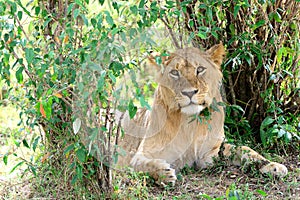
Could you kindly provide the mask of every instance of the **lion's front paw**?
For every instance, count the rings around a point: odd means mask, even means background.
[[[155,178],[157,183],[160,185],[165,186],[169,184],[172,184],[170,185],[174,186],[177,179],[175,171],[175,169],[171,168],[169,164],[165,163],[160,163],[158,166],[158,168],[153,177]]]
[[[170,168],[165,168],[167,169],[162,169],[160,173],[159,172],[160,176],[158,180],[158,183],[161,185],[165,186],[167,184],[172,184],[170,185],[174,186],[177,179],[176,174],[174,169]]]
[[[284,165],[274,162],[270,162],[270,163],[262,167],[260,170],[262,173],[269,173],[276,176],[282,177],[287,175],[288,171],[288,169]]]

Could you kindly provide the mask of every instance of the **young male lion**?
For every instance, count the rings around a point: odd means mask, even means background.
[[[191,48],[179,49],[163,60],[163,65],[157,77],[158,86],[155,92],[154,102],[151,110],[140,109],[134,118],[130,119],[126,113],[122,122],[125,132],[125,136],[119,145],[126,151],[126,156],[119,157],[118,166],[130,165],[137,171],[147,172],[157,180],[160,184],[169,183],[175,184],[176,179],[176,171],[181,169],[186,165],[204,168],[213,163],[213,157],[217,157],[221,146],[224,140],[224,132],[223,128],[224,120],[224,110],[220,105],[218,109],[210,109],[210,118],[201,117],[201,112],[206,108],[210,108],[213,103],[222,102],[222,98],[220,92],[220,84],[222,80],[222,75],[220,68],[225,52],[223,44],[219,44],[204,52],[196,48]],[[257,161],[262,163],[261,172],[282,176],[287,174],[287,168],[283,165],[275,162],[271,162],[247,146],[235,147],[229,144],[224,144],[223,155],[230,156],[233,164],[238,165],[245,161]]]

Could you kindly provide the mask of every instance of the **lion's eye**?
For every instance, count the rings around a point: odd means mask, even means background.
[[[176,70],[174,69],[170,71],[170,75],[174,77],[179,77],[179,72]]]
[[[197,75],[201,75],[205,73],[206,69],[205,67],[201,66],[200,65],[197,69],[197,73],[196,71]]]

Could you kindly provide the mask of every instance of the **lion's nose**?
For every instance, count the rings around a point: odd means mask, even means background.
[[[198,90],[196,89],[194,90],[184,91],[180,92],[183,93],[181,94],[187,96],[191,99],[192,98],[194,94],[198,93]]]

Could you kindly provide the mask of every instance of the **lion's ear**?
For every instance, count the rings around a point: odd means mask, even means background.
[[[223,45],[222,42],[219,44],[215,45],[205,52],[208,53],[210,56],[212,61],[219,66],[220,66],[222,62],[225,55],[225,50]]]
[[[168,54],[161,54],[157,52],[151,52],[148,58],[148,60],[151,66],[154,66],[158,71],[162,70],[162,65],[168,64],[167,63],[169,59],[169,58]]]

